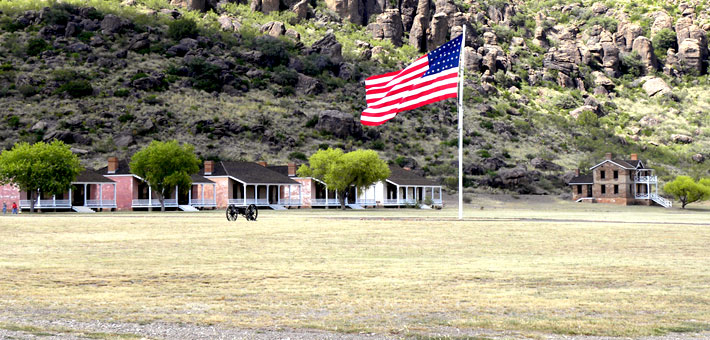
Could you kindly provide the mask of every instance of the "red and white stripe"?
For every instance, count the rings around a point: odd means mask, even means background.
[[[458,68],[453,68],[423,77],[429,68],[427,55],[418,59],[403,70],[370,77],[365,80],[367,108],[362,112],[361,121],[362,125],[380,125],[396,116],[400,112],[417,108],[444,99],[457,97],[458,73]]]

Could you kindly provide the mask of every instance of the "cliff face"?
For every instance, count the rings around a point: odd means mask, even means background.
[[[453,103],[443,102],[403,114],[383,127],[363,128],[356,119],[365,104],[362,82],[366,76],[396,70],[461,33],[466,25],[465,158],[468,187],[487,191],[510,190],[526,193],[559,193],[573,168],[586,166],[608,151],[621,154],[638,153],[667,176],[678,173],[709,174],[704,162],[710,141],[707,94],[709,12],[704,2],[626,4],[609,2],[520,1],[340,0],[253,0],[248,3],[225,0],[172,0],[170,7],[154,7],[154,1],[97,2],[94,9],[82,1],[69,0],[48,7],[40,0],[0,9],[0,95],[3,147],[10,147],[14,142],[59,139],[72,144],[90,165],[100,165],[108,155],[128,156],[150,140],[174,138],[195,144],[202,158],[284,161],[302,161],[319,147],[374,148],[392,161],[448,183],[456,176],[456,116]]]

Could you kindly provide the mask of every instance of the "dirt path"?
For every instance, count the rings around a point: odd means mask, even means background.
[[[368,334],[364,333],[348,334],[306,329],[248,329],[228,328],[217,326],[204,326],[187,324],[153,323],[147,324],[94,321],[89,322],[61,319],[53,320],[24,318],[0,314],[0,339],[23,339],[66,340],[105,339],[119,338],[124,339],[232,339],[275,340],[280,339],[299,340],[314,339],[329,340],[333,339],[354,340],[426,339],[428,335],[435,339],[455,339],[468,338],[501,340],[506,339],[516,340],[531,339],[566,340],[623,340],[631,338],[545,334],[521,334],[517,332],[505,332],[481,329],[464,330],[453,328],[440,328],[434,333],[420,336]],[[699,333],[670,333],[665,335],[633,338],[639,340],[703,340],[710,339],[710,331]]]

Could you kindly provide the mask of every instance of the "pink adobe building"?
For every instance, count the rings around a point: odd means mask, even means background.
[[[160,207],[160,202],[148,184],[140,177],[131,172],[128,162],[124,160],[119,160],[115,157],[109,157],[107,166],[97,170],[101,175],[112,180],[116,183],[117,192],[116,199],[116,208],[119,210],[128,210],[158,208]],[[213,208],[216,206],[215,201],[216,183],[202,176],[196,174],[192,176],[192,185],[187,194],[183,194],[176,188],[169,193],[164,202],[166,208],[178,208],[182,210],[188,210],[193,211],[190,207],[195,208]]]

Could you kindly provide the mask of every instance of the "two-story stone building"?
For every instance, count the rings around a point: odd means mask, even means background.
[[[573,200],[577,202],[608,203],[627,205],[649,205],[656,204],[666,207],[671,207],[671,202],[658,195],[658,179],[653,174],[653,169],[645,168],[643,162],[639,160],[637,154],[632,154],[629,160],[614,159],[612,153],[607,153],[604,160],[589,169],[591,173],[581,175],[577,169],[576,176],[568,183],[572,188]]]

